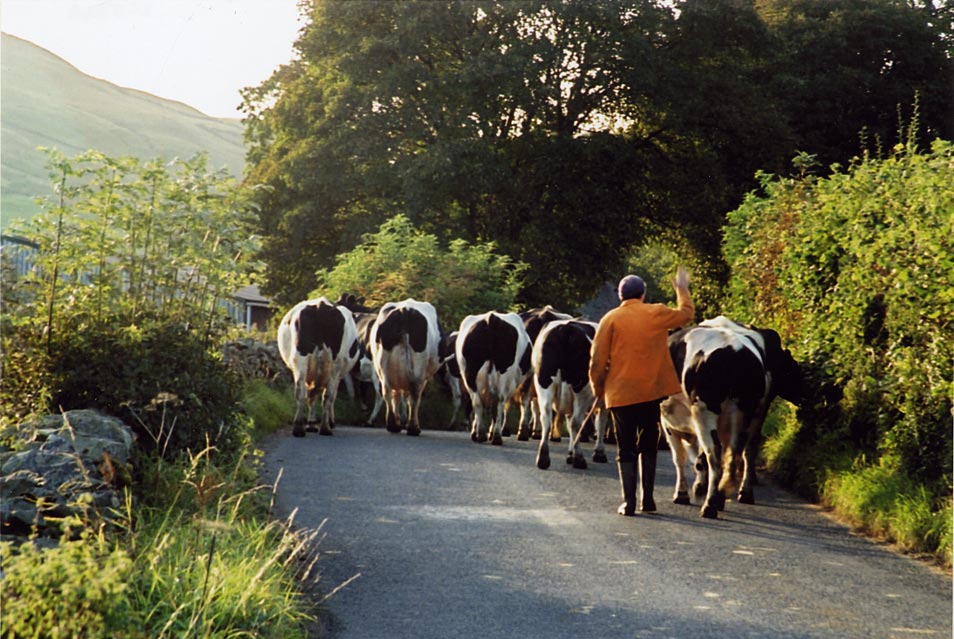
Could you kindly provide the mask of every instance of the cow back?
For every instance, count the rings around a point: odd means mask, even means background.
[[[568,320],[573,317],[559,311],[548,305],[541,308],[536,308],[521,312],[519,315],[524,325],[525,330],[531,343],[535,343],[537,338],[544,326],[553,321]]]
[[[530,343],[519,317],[515,313],[503,314],[489,312],[479,316],[469,316],[462,322],[458,337],[457,351],[461,374],[467,387],[474,390],[477,386],[477,376],[480,369],[489,362],[492,368],[501,373],[518,364],[521,373],[526,374],[530,368]]]
[[[322,300],[318,305],[305,305],[300,311],[296,322],[297,336],[296,349],[299,354],[305,356],[326,346],[336,357],[340,352],[344,336],[345,318],[336,306]]]
[[[383,309],[377,319],[376,341],[384,350],[390,350],[403,341],[406,335],[410,348],[416,352],[424,352],[428,345],[428,323],[426,317],[416,309],[396,306],[395,307]]]
[[[590,323],[570,320],[549,323],[541,332],[534,347],[533,364],[536,378],[542,388],[547,388],[558,375],[578,393],[590,382],[588,375],[592,337],[595,333],[595,326]]]

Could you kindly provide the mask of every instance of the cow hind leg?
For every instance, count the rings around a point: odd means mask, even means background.
[[[687,505],[691,503],[688,491],[685,470],[687,459],[686,449],[683,438],[675,435],[670,426],[664,424],[663,430],[672,455],[675,473],[676,477],[673,498],[673,503],[683,505]]]
[[[753,486],[755,483],[755,470],[754,468],[758,453],[758,440],[754,437],[750,437],[742,453],[742,476],[739,490],[738,499],[739,503],[746,504],[755,504]]]
[[[419,408],[424,387],[423,383],[422,385],[413,384],[408,394],[409,404],[409,413],[407,425],[407,435],[412,436],[419,436],[421,432],[419,417]]]
[[[374,401],[372,410],[370,415],[365,422],[367,427],[373,426],[373,423],[379,413],[384,402],[381,394],[380,385],[378,382],[376,373],[374,374],[371,386],[373,390]]]
[[[705,453],[700,450],[697,442],[696,458],[693,466],[696,472],[696,476],[693,484],[692,491],[693,495],[703,500],[707,494],[708,484],[708,461]]]
[[[587,463],[582,451],[582,447],[580,443],[576,438],[577,429],[583,429],[582,425],[577,423],[573,416],[565,417],[568,431],[569,442],[567,463],[572,464],[573,468],[583,470],[587,469]]]
[[[471,440],[477,443],[482,443],[487,440],[486,421],[488,408],[483,403],[479,395],[473,393],[474,405],[474,416],[473,425],[471,431]]]
[[[322,413],[321,424],[319,430],[319,435],[326,436],[330,436],[333,434],[334,422],[334,405],[337,393],[338,384],[332,381],[322,394]]]
[[[544,470],[549,469],[551,462],[549,451],[549,442],[547,437],[540,437],[540,439],[536,461],[536,464],[539,469]],[[538,411],[540,416],[540,427],[549,431],[552,412],[545,406]]]
[[[294,393],[296,405],[296,409],[293,421],[293,435],[296,437],[304,437],[306,432],[304,427],[303,410],[302,410],[305,399],[305,392],[302,379],[296,374],[294,382]]]
[[[517,437],[518,441],[527,441],[530,439],[533,420],[532,416],[533,412],[531,405],[535,403],[535,399],[531,397],[532,393],[529,389],[526,392],[522,393],[520,401],[520,412],[517,433]]]
[[[607,418],[605,410],[599,410],[594,418],[596,434],[596,442],[593,455],[593,459],[594,463],[608,463],[608,459],[605,450],[605,444],[606,422]]]
[[[399,399],[397,391],[392,390],[385,393],[386,423],[386,428],[389,433],[400,433],[401,429],[399,405]]]
[[[560,443],[562,440],[562,435],[560,425],[560,416],[559,413],[552,422],[552,426],[549,432],[550,441],[554,443]]]
[[[724,496],[718,489],[722,475],[721,460],[721,444],[718,437],[717,424],[718,416],[695,403],[692,407],[693,423],[700,446],[705,455],[708,466],[708,486],[705,500],[700,513],[703,518],[714,519],[718,517],[718,511],[724,509]]]
[[[299,397],[300,398],[296,398],[296,410],[293,422],[293,435],[296,437],[305,437],[306,433],[305,422],[302,409],[303,399]]]
[[[491,427],[490,439],[492,445],[499,446],[503,444],[503,433],[506,426],[506,422],[508,410],[508,404],[504,401],[498,401],[497,405],[496,416]]]

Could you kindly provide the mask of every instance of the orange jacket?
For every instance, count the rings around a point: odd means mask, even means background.
[[[687,289],[677,289],[678,308],[670,308],[662,304],[646,304],[638,299],[628,299],[605,315],[600,322],[592,344],[589,377],[596,398],[603,397],[606,407],[619,407],[659,399],[679,392],[681,388],[668,348],[668,330],[682,326],[694,319],[694,306]]]

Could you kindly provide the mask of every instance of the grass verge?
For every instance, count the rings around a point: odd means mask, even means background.
[[[171,463],[155,460],[144,463],[140,489],[146,494],[135,502],[128,496],[126,507],[112,520],[87,529],[74,540],[67,533],[56,547],[42,548],[33,542],[0,545],[4,577],[0,583],[3,601],[2,620],[4,638],[116,637],[224,639],[228,638],[303,639],[315,609],[307,590],[317,577],[316,531],[297,530],[290,521],[276,521],[269,516],[270,488],[256,485],[258,457],[250,443],[237,455],[224,455],[210,448]]]
[[[954,521],[951,493],[938,497],[934,491],[908,477],[900,463],[888,456],[872,461],[851,452],[830,437],[816,433],[806,434],[804,425],[798,421],[794,408],[784,405],[775,408],[766,423],[763,453],[768,468],[783,484],[809,498],[819,501],[856,529],[872,537],[894,543],[899,550],[932,558],[939,565],[950,570],[952,565],[952,525]]]

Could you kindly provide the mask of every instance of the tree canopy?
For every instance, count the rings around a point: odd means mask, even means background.
[[[303,298],[315,285],[315,271],[328,267],[388,219],[400,214],[440,241],[494,242],[501,252],[529,265],[520,302],[572,306],[587,298],[606,277],[615,277],[631,249],[675,229],[701,257],[719,260],[719,230],[725,216],[753,186],[756,169],[781,172],[797,149],[817,153],[824,162],[846,162],[861,151],[859,134],[894,142],[898,107],[909,108],[918,100],[927,135],[951,137],[950,52],[944,47],[950,24],[933,5],[915,6],[897,0],[814,2],[795,0],[749,2],[688,0],[669,6],[649,0],[567,0],[354,2],[314,0],[303,3],[297,59],[243,94],[249,152],[248,182],[264,185],[257,193],[268,280],[265,290],[285,304]]]

